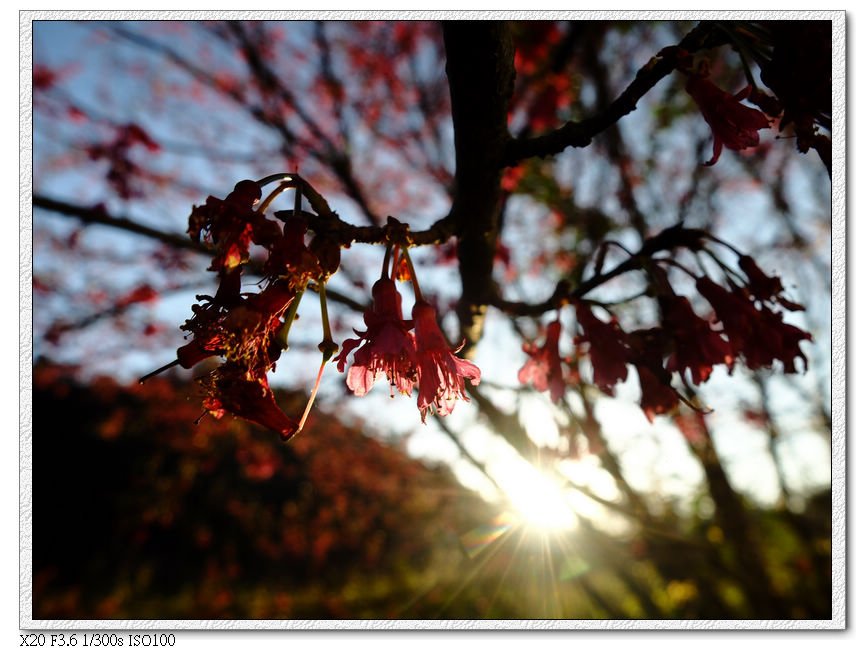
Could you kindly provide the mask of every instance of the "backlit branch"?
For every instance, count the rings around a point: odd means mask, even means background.
[[[90,207],[76,205],[41,195],[34,195],[33,200],[34,207],[46,209],[59,214],[76,218],[87,224],[95,224],[104,225],[136,234],[145,236],[177,248],[207,254],[211,253],[202,243],[193,241],[187,237],[166,232],[155,229],[125,217],[112,216],[103,207]]]
[[[34,207],[45,209],[58,214],[76,218],[87,224],[102,225],[147,237],[179,249],[186,250],[209,256],[213,253],[204,243],[194,241],[187,237],[155,229],[125,217],[112,216],[102,208],[81,206],[39,195],[34,195],[33,200]],[[355,311],[361,312],[368,307],[330,287],[327,294],[330,299]],[[379,243],[385,240],[380,228],[349,227],[359,229],[357,234],[369,237],[369,243]],[[422,239],[429,237],[434,229],[416,234]],[[249,271],[254,274],[260,270],[251,262]]]
[[[614,278],[633,270],[642,268],[645,260],[660,252],[682,247],[694,249],[705,236],[705,231],[686,228],[679,225],[667,229],[652,238],[647,239],[640,250],[607,272],[596,274],[572,290],[566,283],[560,283],[548,298],[538,303],[530,303],[510,301],[497,297],[490,303],[499,310],[514,316],[538,316],[557,308],[568,301],[580,299],[593,290]]]
[[[502,163],[504,167],[512,166],[527,158],[555,155],[570,147],[584,148],[590,145],[594,137],[605,130],[636,109],[637,102],[661,80],[676,69],[677,59],[676,51],[668,50],[663,55],[654,57],[639,70],[636,77],[620,96],[600,113],[580,122],[567,122],[562,127],[540,136],[522,139],[510,139],[506,144]],[[704,48],[717,46],[724,42],[714,33],[711,22],[702,22],[679,43],[679,49],[689,52],[695,52]]]

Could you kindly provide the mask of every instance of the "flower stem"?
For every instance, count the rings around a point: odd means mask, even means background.
[[[283,192],[294,187],[294,184],[289,182],[283,182],[264,199],[256,210],[259,213],[264,213],[273,201]]]
[[[322,342],[319,344],[319,348],[323,355],[323,364],[332,357],[338,347],[333,340],[330,327],[327,307],[326,290],[326,281],[322,277],[319,281],[319,291],[323,336]]]
[[[298,175],[285,172],[270,175],[255,182],[262,188],[267,185],[279,181],[296,183]]]
[[[381,279],[386,279],[388,276],[388,271],[391,252],[393,247],[389,244],[386,248],[385,253],[383,260],[382,266]]]
[[[403,253],[408,266],[413,287],[416,301],[423,301],[424,299],[423,295],[418,282],[414,266],[408,252],[408,248],[404,248]]]
[[[727,248],[737,255],[737,256],[742,257],[744,254],[731,244],[715,236],[708,232],[704,232],[703,236]]]
[[[676,267],[677,268],[692,278],[696,280],[698,276],[692,271],[680,263],[670,257],[666,257],[664,258],[656,258],[656,263],[664,263],[672,267]]]
[[[304,293],[305,289],[300,289],[290,305],[284,317],[284,322],[277,335],[277,337],[281,344],[283,350],[288,350],[288,338],[289,332],[296,317],[300,302]]]
[[[393,250],[393,256],[390,274],[391,279],[396,282],[400,250],[400,245],[395,243]]]
[[[299,421],[296,433],[299,433],[303,428],[310,412],[316,396],[327,360],[328,359],[323,359],[314,385],[304,411]]]
[[[744,285],[748,284],[747,280],[740,275],[740,274],[725,263],[713,252],[707,249],[703,249],[705,253],[714,260],[716,264],[720,267],[729,278],[735,278]]]
[[[302,430],[313,404],[319,388],[325,366],[335,352],[338,346],[334,342],[332,338],[327,309],[325,282],[324,278],[319,279],[319,290],[323,335],[323,339],[318,348],[322,351],[322,361],[312,390],[307,404],[298,424],[297,433]]]

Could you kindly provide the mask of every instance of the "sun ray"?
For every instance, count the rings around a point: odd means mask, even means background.
[[[500,576],[499,580],[490,602],[490,608],[491,608],[499,596],[503,584],[517,560],[521,558],[519,551],[523,546],[527,532],[526,527],[521,527],[519,532],[520,536],[516,543],[516,551],[511,556],[505,569]]]
[[[487,545],[488,552],[479,554],[476,558],[476,565],[472,567],[454,590],[450,597],[442,606],[439,611],[438,616],[440,616],[466,587],[500,550],[507,539],[511,535],[518,529],[510,526],[504,533],[493,540],[492,545]]]

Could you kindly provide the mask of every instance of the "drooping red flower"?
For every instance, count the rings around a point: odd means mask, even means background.
[[[285,223],[281,235],[277,226],[276,236],[269,244],[265,244],[253,238],[254,242],[268,248],[270,255],[265,263],[265,274],[271,277],[283,277],[288,276],[295,287],[300,288],[305,286],[310,279],[319,277],[322,273],[318,257],[305,243],[305,237],[307,230],[307,220],[302,216],[283,217]]]
[[[780,277],[767,275],[756,263],[751,256],[740,256],[738,263],[740,268],[744,271],[748,279],[747,290],[755,300],[763,302],[775,302],[790,311],[803,311],[804,307],[785,298],[781,295],[784,291]]]
[[[782,362],[785,373],[796,373],[795,362],[796,357],[803,359],[805,371],[808,366],[807,359],[801,348],[801,342],[814,340],[811,334],[783,321],[782,315],[765,307],[758,311],[759,317],[757,329],[760,333],[763,340],[755,342],[746,348],[744,355],[749,362],[752,360],[761,362],[762,367],[770,367],[776,359]]]
[[[268,285],[261,293],[251,295],[240,304],[229,311],[223,322],[224,336],[226,343],[225,357],[230,361],[239,361],[252,371],[265,371],[270,368],[280,355],[284,346],[278,340],[279,331],[283,328],[283,317],[296,296],[296,292],[283,281]]]
[[[759,268],[753,258],[749,256],[741,256],[738,261],[740,267],[745,273],[748,278],[748,287],[753,297],[760,301],[772,301],[783,291],[783,287],[780,278],[775,276],[769,276]]]
[[[792,325],[786,323],[782,323],[782,331],[783,351],[779,358],[784,365],[785,373],[792,373],[796,372],[794,362],[797,357],[802,359],[804,371],[807,371],[808,366],[808,362],[807,358],[801,349],[801,343],[804,341],[813,341],[812,335]]]
[[[206,304],[193,306],[194,315],[181,328],[193,335],[193,340],[177,349],[176,363],[187,369],[210,357],[223,355],[231,361],[244,363],[250,372],[269,368],[280,355],[282,348],[277,338],[284,314],[296,296],[296,292],[281,281],[268,286],[259,294],[244,298],[239,293],[227,302],[219,301],[219,291],[217,297],[199,296]]]
[[[583,329],[584,335],[574,340],[577,344],[588,343],[590,360],[594,371],[593,379],[596,386],[605,393],[611,395],[615,384],[626,379],[628,374],[627,365],[629,353],[624,334],[615,319],[607,323],[597,318],[589,306],[582,303],[577,303],[576,308],[578,320]]]
[[[208,412],[218,419],[228,412],[277,432],[286,440],[299,431],[303,423],[290,418],[277,406],[267,380],[267,372],[273,368],[285,346],[279,335],[287,309],[297,297],[297,292],[283,280],[268,285],[262,292],[249,296],[235,296],[228,303],[216,301],[208,296],[198,296],[208,301],[203,305],[193,305],[194,316],[181,327],[193,334],[193,340],[178,349],[176,361],[144,377],[141,381],[176,364],[188,369],[207,358],[220,355],[225,357],[226,363],[199,380],[208,392],[202,404]]]
[[[389,381],[392,393],[394,389],[406,395],[410,394],[417,377],[415,343],[410,330],[413,325],[402,318],[401,297],[393,280],[381,278],[373,286],[373,306],[363,314],[368,329],[364,332],[356,332],[360,338],[346,340],[340,353],[335,361],[340,372],[344,372],[348,354],[357,347],[362,346],[354,353],[354,362],[347,375],[347,386],[358,396],[365,395],[372,387],[376,380],[383,376]]]
[[[682,296],[674,295],[668,296],[660,296],[659,303],[661,308],[663,326],[670,336],[673,346],[673,351],[667,362],[666,368],[672,372],[678,372],[684,380],[685,370],[690,370],[691,379],[694,384],[700,384],[709,378],[715,365],[724,364],[732,371],[735,358],[729,342],[723,338],[719,332],[713,330],[710,323],[696,315],[688,300]]]
[[[721,155],[723,146],[733,150],[741,150],[759,145],[759,130],[770,126],[768,119],[761,111],[744,106],[740,102],[750,94],[751,86],[747,87],[734,96],[722,90],[705,77],[698,74],[692,74],[686,84],[686,91],[691,95],[710,127],[714,136],[713,157],[705,165],[714,165]]]
[[[731,354],[736,355],[743,354],[750,341],[756,340],[755,329],[759,318],[754,305],[741,290],[735,291],[729,291],[704,275],[696,280],[696,288],[709,302],[715,313],[715,319],[723,324],[723,330],[731,346]]]
[[[215,296],[195,296],[200,303],[192,306],[193,316],[180,328],[192,335],[192,340],[179,348],[175,360],[141,378],[141,382],[176,365],[189,368],[210,357],[221,355],[225,362],[203,382],[209,391],[203,405],[216,417],[228,412],[278,431],[285,439],[302,429],[320,382],[324,360],[303,417],[297,421],[290,419],[276,406],[266,378],[287,346],[287,337],[297,300],[312,278],[316,278],[321,291],[327,277],[339,267],[340,242],[328,233],[316,235],[310,245],[306,245],[307,222],[305,217],[291,213],[275,216],[285,223],[285,228],[265,216],[263,207],[255,208],[262,195],[261,186],[283,176],[277,175],[258,182],[243,179],[223,200],[210,196],[204,206],[194,207],[189,219],[188,235],[196,242],[203,240],[212,246],[214,254],[210,269],[218,272],[219,284]],[[243,265],[248,260],[251,243],[262,247],[268,252],[262,275],[265,288],[258,293],[241,293]],[[158,146],[138,127],[128,129],[128,140],[151,149]],[[332,353],[328,345],[335,347],[326,327],[325,341],[319,346],[327,360]],[[282,186],[268,197],[267,205],[286,187]],[[140,292],[133,297],[140,301],[148,296]]]
[[[448,344],[437,323],[435,308],[420,298],[415,304],[411,313],[414,321],[417,356],[418,390],[418,406],[424,423],[428,411],[436,411],[440,416],[452,413],[457,398],[470,401],[465,392],[465,379],[470,380],[473,385],[478,385],[481,377],[480,369],[469,361],[456,357]]]
[[[671,387],[671,374],[660,367],[652,368],[645,365],[637,365],[636,367],[642,389],[642,393],[640,405],[648,420],[652,422],[655,416],[672,410],[678,405],[679,396]]]
[[[716,318],[723,324],[723,330],[729,341],[732,354],[742,357],[749,368],[754,369],[769,367],[777,360],[782,362],[786,373],[795,372],[795,358],[802,358],[807,369],[807,360],[801,349],[801,341],[813,340],[810,334],[794,326],[784,322],[781,314],[770,309],[765,302],[758,308],[754,300],[755,290],[735,287],[729,291],[705,277],[700,277],[696,283],[697,290],[707,299],[714,309]],[[757,294],[769,296],[765,287],[756,289]]]
[[[555,402],[559,402],[563,396],[565,387],[562,369],[562,360],[559,354],[559,342],[562,326],[558,319],[547,326],[545,343],[541,346],[525,344],[524,350],[530,357],[518,372],[518,380],[524,384],[532,384],[537,391],[543,392],[549,389],[551,399]]]
[[[197,337],[188,343],[178,348],[176,352],[177,358],[177,362],[182,368],[190,369],[205,359],[222,354],[224,345],[222,336],[215,334],[206,339],[202,339]]]
[[[672,346],[671,335],[666,329],[656,328],[633,330],[626,335],[630,354],[629,361],[635,366],[642,389],[642,393],[640,405],[649,421],[653,421],[655,415],[666,413],[677,407],[680,397],[672,387],[672,373],[664,367],[664,360]]]
[[[205,408],[216,418],[221,418],[226,411],[276,432],[286,441],[299,431],[299,422],[290,418],[277,406],[265,372],[250,374],[241,364],[226,363],[205,377],[202,382],[208,393],[204,401]]]

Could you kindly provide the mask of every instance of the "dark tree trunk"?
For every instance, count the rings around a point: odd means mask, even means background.
[[[455,196],[451,214],[459,237],[458,256],[463,292],[457,309],[461,325],[461,335],[466,341],[466,353],[470,352],[481,336],[486,308],[493,292],[492,273],[496,245],[501,229],[501,163],[505,146],[509,138],[507,127],[507,111],[514,84],[513,47],[509,24],[500,22],[447,22],[443,24],[444,41],[447,59],[446,70],[450,86],[456,156]]]

